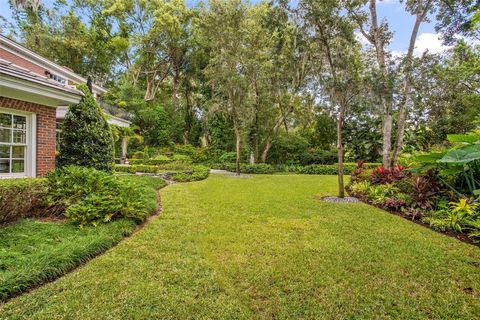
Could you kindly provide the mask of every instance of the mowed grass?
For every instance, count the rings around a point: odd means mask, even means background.
[[[212,175],[208,180],[193,183],[172,185],[161,191],[164,213],[149,225],[111,250],[64,277],[0,306],[0,317],[8,319],[322,319],[478,319],[480,315],[480,249],[474,247],[364,204],[333,204],[319,201],[318,196],[336,193],[336,176],[291,176],[285,175],[255,176],[251,180]]]

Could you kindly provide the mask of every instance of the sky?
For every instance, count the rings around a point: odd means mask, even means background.
[[[389,23],[390,27],[394,34],[390,48],[394,54],[401,54],[407,50],[409,40],[414,21],[414,17],[404,11],[404,7],[399,0],[384,0],[379,2],[378,9],[379,18],[386,18]],[[422,24],[420,29],[415,53],[420,56],[424,51],[428,49],[430,53],[436,53],[446,49],[447,47],[443,46],[441,41],[435,31],[434,24],[434,18],[431,16],[432,22]],[[8,0],[0,0],[0,15],[8,19],[11,15],[10,9],[8,4]],[[188,5],[193,6],[201,0],[185,0]],[[55,0],[42,0],[45,5],[50,6]],[[259,0],[250,0],[256,2]]]

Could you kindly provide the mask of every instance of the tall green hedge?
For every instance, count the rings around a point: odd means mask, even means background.
[[[79,89],[85,94],[79,104],[70,106],[63,123],[62,128],[62,135],[60,141],[60,153],[58,159],[58,166],[63,167],[73,165],[93,168],[104,171],[112,171],[112,168],[114,160],[113,139],[111,131],[101,107],[98,105],[93,96],[85,85],[80,85]]]

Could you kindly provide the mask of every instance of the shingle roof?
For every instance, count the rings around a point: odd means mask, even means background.
[[[54,80],[37,74],[28,69],[21,67],[1,58],[0,60],[0,74],[2,74],[16,78],[40,84],[45,86],[63,91],[77,95],[82,96],[82,92],[72,87]]]

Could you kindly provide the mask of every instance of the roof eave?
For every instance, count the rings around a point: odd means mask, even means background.
[[[52,107],[56,107],[67,104],[76,104],[81,100],[82,96],[81,92],[74,92],[62,90],[61,88],[56,88],[27,80],[13,77],[4,74],[0,74],[0,88],[2,88],[0,96],[4,96],[9,98],[36,103]]]
[[[43,57],[27,48],[4,36],[0,36],[0,47],[14,54],[8,47],[12,47],[17,51],[27,56],[28,57],[23,57],[33,63],[37,64],[40,62],[47,66],[54,71],[60,75],[66,78],[70,78],[75,81],[81,83],[86,83],[88,80],[66,68],[59,65],[48,59]],[[108,91],[104,88],[93,83],[93,88],[97,91],[103,94]]]

